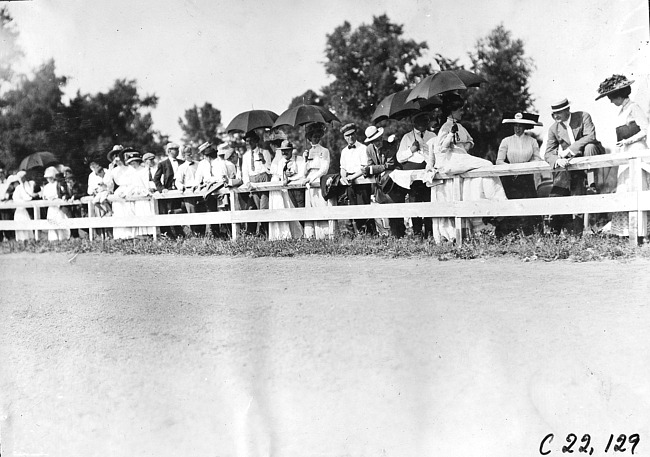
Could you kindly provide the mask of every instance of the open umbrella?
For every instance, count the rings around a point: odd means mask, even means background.
[[[334,121],[341,122],[335,115],[325,108],[315,105],[299,105],[286,111],[280,115],[272,127],[277,127],[283,125],[287,125],[295,127],[314,122],[327,123]]]
[[[371,122],[378,123],[387,119],[394,119],[399,120],[420,112],[427,112],[432,110],[437,106],[442,105],[442,99],[436,96],[426,100],[422,99],[415,100],[407,103],[406,99],[411,92],[410,88],[396,93],[391,94],[384,98],[378,105],[371,118]]]
[[[245,134],[253,130],[260,128],[271,128],[278,117],[277,113],[267,110],[251,110],[239,114],[230,122],[226,128],[227,133],[240,132]]]
[[[19,170],[27,170],[39,167],[47,167],[47,166],[59,163],[59,161],[53,153],[45,151],[34,153],[26,157],[21,161],[19,166]]]
[[[413,88],[411,92],[406,99],[407,102],[419,99],[428,99],[435,96],[449,91],[466,89],[469,87],[475,87],[487,81],[480,76],[466,70],[447,70],[430,75],[425,78]]]

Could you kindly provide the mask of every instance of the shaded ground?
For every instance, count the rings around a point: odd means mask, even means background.
[[[559,456],[567,433],[591,433],[594,455],[602,455],[610,433],[642,433],[635,455],[649,455],[650,359],[648,261],[583,263],[498,260],[440,262],[433,260],[326,257],[278,258],[206,258],[167,256],[80,255],[70,262],[65,254],[0,255],[0,443],[3,455],[98,456],[292,456],[539,455],[540,441],[550,432],[557,436],[546,448]]]

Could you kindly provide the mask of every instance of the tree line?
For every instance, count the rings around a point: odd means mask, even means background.
[[[169,136],[154,128],[151,115],[159,100],[155,94],[141,94],[136,80],[118,79],[108,91],[91,94],[79,92],[66,103],[63,90],[68,78],[57,74],[54,60],[48,61],[35,70],[31,77],[16,75],[12,66],[22,58],[22,51],[17,43],[19,32],[7,8],[0,10],[0,35],[3,39],[3,49],[0,55],[0,159],[11,168],[31,153],[47,150],[54,153],[77,174],[85,175],[90,161],[105,161],[106,152],[115,144],[127,144],[145,152],[162,153]],[[405,38],[403,25],[393,23],[386,15],[374,16],[371,23],[354,28],[346,21],[327,36],[324,67],[333,82],[317,90],[310,90],[293,98],[288,107],[304,104],[316,104],[329,107],[344,122],[355,122],[362,127],[368,126],[377,103],[390,94],[411,87],[434,70],[433,62],[422,62],[429,44]],[[534,67],[533,61],[525,55],[523,42],[499,25],[484,38],[477,40],[475,48],[469,55],[471,64],[468,69],[481,75],[488,81],[479,88],[468,90],[465,95],[469,109],[463,121],[475,140],[475,154],[488,158],[495,153],[503,133],[500,128],[504,113],[529,110],[534,103],[527,84]],[[206,101],[203,106],[189,107],[178,120],[185,142],[197,144],[207,140],[214,141],[224,136],[221,112],[210,103]],[[455,60],[435,53],[436,66],[443,70],[465,68]],[[335,157],[344,145],[338,132],[329,132],[325,140]],[[410,129],[408,122],[385,121],[385,127],[389,133],[401,134]]]

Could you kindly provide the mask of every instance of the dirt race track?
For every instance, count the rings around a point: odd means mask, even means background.
[[[568,434],[589,435],[595,457],[604,454],[609,434],[641,434],[634,455],[650,455],[650,309],[650,262],[550,263],[508,260],[462,261],[362,258],[218,258],[81,255],[69,262],[69,256],[53,254],[0,256],[0,444],[3,456],[207,456],[211,457],[512,456],[540,455],[540,442],[551,432],[555,438],[542,449],[559,456]]]

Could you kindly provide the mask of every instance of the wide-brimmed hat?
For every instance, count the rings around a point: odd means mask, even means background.
[[[341,127],[340,132],[344,135],[345,135],[352,132],[356,132],[357,128],[356,124],[352,123],[348,123]]]
[[[114,145],[111,151],[107,154],[107,158],[109,162],[112,162],[116,154],[118,154],[124,150],[124,147],[121,145]]]
[[[283,150],[293,150],[294,148],[294,147],[293,143],[288,140],[284,140],[280,146],[279,145],[278,149]]]
[[[364,131],[366,138],[364,141],[365,143],[369,143],[379,138],[383,135],[384,129],[381,127],[377,128],[376,126],[370,126]]]
[[[51,166],[47,168],[44,173],[44,178],[56,178],[56,176],[59,172],[56,167]]]
[[[229,159],[234,152],[234,149],[227,143],[223,143],[218,146],[217,150],[217,154],[220,156],[224,156],[224,159]]]
[[[129,164],[137,161],[142,162],[142,157],[140,153],[137,151],[133,150],[131,151],[125,152],[125,164],[127,165]]]
[[[598,89],[599,96],[594,100],[598,100],[606,96],[611,93],[630,86],[635,80],[629,80],[623,75],[619,75],[615,74],[610,77],[604,80],[600,85]]]
[[[17,175],[11,174],[13,175],[8,176],[6,182],[7,185],[9,185],[15,182],[19,183],[20,181],[20,177],[16,174]]]
[[[522,112],[518,112],[513,115],[509,114],[505,115],[503,121],[502,119],[502,124],[520,124],[531,128],[534,126],[540,126],[544,125],[539,121],[538,123],[539,115],[535,114]]]
[[[313,134],[316,133],[324,134],[325,130],[325,129],[324,125],[318,122],[314,122],[310,124],[308,124],[305,128],[305,136],[308,137]]]
[[[565,98],[551,105],[552,113],[554,113],[566,110],[566,109],[570,108],[570,102]]]

